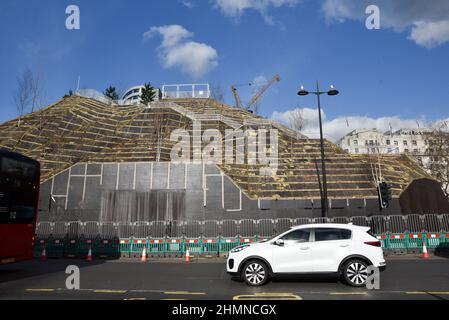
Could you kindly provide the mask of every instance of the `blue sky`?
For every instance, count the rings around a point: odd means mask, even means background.
[[[166,0],[162,1],[126,0],[1,0],[0,5],[0,79],[1,123],[17,116],[13,99],[17,78],[27,67],[45,78],[45,102],[49,104],[57,101],[70,89],[76,89],[77,78],[81,75],[81,87],[102,91],[109,85],[125,88],[148,81],[159,88],[162,84],[204,82],[221,86],[226,95],[226,102],[234,104],[230,88],[231,84],[252,82],[256,77],[268,79],[279,73],[282,81],[275,84],[262,100],[261,115],[285,121],[288,110],[300,107],[312,107],[316,105],[314,97],[299,98],[296,93],[300,84],[311,88],[318,79],[324,88],[334,83],[342,93],[336,97],[324,97],[322,101],[328,127],[328,136],[332,137],[356,127],[373,126],[373,122],[382,129],[392,121],[398,126],[413,126],[417,119],[423,122],[449,118],[449,7],[446,1],[427,2],[420,0],[373,1],[379,4],[381,15],[381,30],[368,30],[365,26],[365,1],[305,0]],[[81,30],[65,29],[66,7],[74,3],[80,8]],[[252,88],[239,87],[243,101],[249,101]],[[341,119],[349,119],[349,127],[341,129]],[[173,43],[163,46],[163,39],[174,39]],[[170,30],[162,27],[177,25]],[[311,123],[310,131],[316,130]]]

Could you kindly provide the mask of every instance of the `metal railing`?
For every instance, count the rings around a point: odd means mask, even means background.
[[[300,218],[292,219],[286,218],[253,220],[253,219],[234,220],[180,221],[161,221],[124,223],[120,222],[97,222],[93,221],[49,222],[44,221],[37,224],[36,233],[39,238],[67,238],[71,239],[82,238],[94,239],[98,237],[103,239],[126,238],[160,238],[165,237],[172,238],[187,237],[191,238],[204,237],[210,238],[221,237],[270,237],[287,230],[292,226],[313,223],[353,223],[354,225],[369,226],[374,234],[430,232],[449,232],[449,214],[440,215],[430,214],[431,215],[387,216],[376,216],[366,217],[362,216],[348,217],[318,218]]]

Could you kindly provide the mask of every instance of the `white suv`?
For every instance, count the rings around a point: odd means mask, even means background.
[[[230,251],[227,262],[227,272],[233,276],[243,280],[250,286],[260,286],[264,284],[272,277],[283,275],[314,274],[333,274],[342,278],[350,285],[359,287],[365,286],[368,275],[367,267],[371,265],[377,267],[382,271],[387,267],[383,254],[380,241],[369,233],[370,228],[348,224],[309,224],[295,227],[265,242],[238,246]]]

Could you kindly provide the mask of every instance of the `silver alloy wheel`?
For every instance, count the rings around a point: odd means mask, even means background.
[[[366,281],[368,276],[367,267],[361,263],[359,262],[352,262],[347,268],[346,274],[348,279],[354,284],[358,285],[362,285],[367,282]]]
[[[249,283],[256,285],[260,284],[264,279],[265,277],[265,271],[263,267],[263,266],[258,263],[254,262],[254,263],[249,264],[245,270],[245,276]]]

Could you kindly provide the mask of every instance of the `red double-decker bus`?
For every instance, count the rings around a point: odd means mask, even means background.
[[[34,239],[38,207],[38,199],[40,180],[40,163],[22,155],[8,151],[0,150],[0,264],[6,264],[33,259],[33,243]]]

